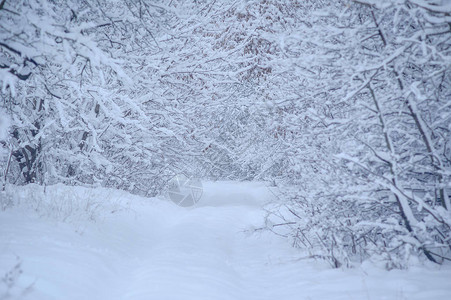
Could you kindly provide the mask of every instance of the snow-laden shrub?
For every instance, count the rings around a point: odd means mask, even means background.
[[[352,267],[368,260],[387,269],[400,268],[407,268],[412,265],[418,263],[418,258],[423,261],[427,260],[426,252],[431,255],[435,262],[441,263],[451,257],[449,241],[450,232],[447,224],[443,224],[434,219],[425,211],[416,213],[416,217],[421,217],[424,221],[413,228],[412,233],[403,225],[403,220],[391,199],[363,198],[361,193],[354,193],[350,188],[347,196],[338,196],[326,192],[315,194],[311,193],[307,190],[300,191],[294,186],[285,186],[279,185],[278,198],[284,200],[279,203],[274,203],[268,206],[267,228],[279,235],[287,237],[294,247],[302,249],[308,257],[327,260],[332,267]]]
[[[49,186],[42,186],[35,184],[31,184],[24,186],[7,185],[5,191],[0,194],[0,206],[3,210],[15,207],[22,208],[36,212],[39,216],[67,222],[98,221],[108,215],[127,209],[128,205],[127,197],[127,193],[115,190],[102,188],[96,188],[74,187],[60,184]]]

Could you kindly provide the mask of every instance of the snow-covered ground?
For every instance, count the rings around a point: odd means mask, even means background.
[[[77,188],[61,186],[47,187],[46,196],[42,196],[42,188],[30,186],[14,189],[15,196],[11,200],[1,193],[0,230],[0,299],[151,299],[164,300],[269,299],[451,299],[451,266],[426,266],[388,272],[367,264],[357,269],[331,269],[324,262],[304,259],[299,251],[290,247],[284,239],[268,232],[259,231],[252,234],[250,229],[261,226],[265,213],[261,208],[271,195],[263,184],[220,182],[204,184],[205,190],[202,200],[196,207],[182,208],[162,199],[145,199],[116,190]],[[16,202],[12,208],[8,201]]]

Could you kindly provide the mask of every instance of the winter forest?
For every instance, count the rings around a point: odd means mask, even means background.
[[[0,278],[0,299],[354,299],[445,299],[451,296],[451,48],[451,0],[0,0]],[[166,198],[170,181],[180,174],[201,181],[204,192],[197,205],[180,207]],[[262,286],[273,286],[266,293]],[[311,287],[315,281],[321,291]]]

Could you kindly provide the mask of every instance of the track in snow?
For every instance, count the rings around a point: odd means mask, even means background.
[[[23,273],[19,276],[14,286],[7,291],[6,285],[0,285],[0,299],[8,293],[7,299],[144,299],[172,300],[269,299],[444,299],[451,295],[451,268],[440,271],[432,268],[424,268],[387,272],[373,268],[346,270],[330,270],[324,262],[298,260],[299,252],[288,245],[285,240],[268,232],[250,234],[248,228],[262,226],[265,212],[260,207],[270,199],[270,194],[262,183],[206,183],[203,198],[197,206],[192,208],[180,208],[170,202],[127,195],[130,200],[130,207],[122,212],[110,214],[104,219],[89,223],[64,223],[47,218],[38,218],[35,213],[20,207],[0,212],[0,275],[11,269],[19,256]],[[23,294],[25,287],[30,288]]]

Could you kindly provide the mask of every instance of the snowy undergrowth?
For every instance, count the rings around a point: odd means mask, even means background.
[[[6,190],[0,193],[0,206],[1,210],[5,210],[9,208],[30,210],[35,212],[39,217],[45,217],[59,221],[80,223],[86,221],[96,221],[104,217],[105,215],[115,213],[129,208],[130,194],[113,189],[80,187],[67,186],[62,184],[58,184],[50,186],[42,186],[34,184],[30,184],[25,186],[19,186],[7,185]]]
[[[266,213],[262,208],[271,198],[271,194],[262,183],[209,182],[204,184],[204,195],[196,207],[183,208],[163,199],[137,197],[120,191],[61,186],[47,187],[45,194],[40,187],[11,187],[1,196],[10,195],[14,205],[0,211],[0,274],[4,279],[0,282],[0,299],[109,299],[209,300],[318,299],[448,299],[451,294],[451,266],[416,266],[406,270],[394,270],[389,272],[368,263],[353,269],[332,269],[322,260],[302,259],[307,254],[287,244],[286,239],[264,230],[252,231],[264,226]],[[82,218],[87,203],[96,208],[93,223],[90,214]],[[129,207],[118,213],[112,213],[116,207]],[[62,200],[71,204],[56,204]],[[80,232],[80,223],[85,227]]]

